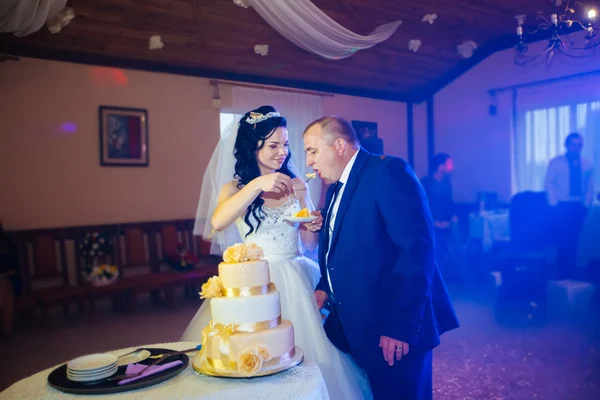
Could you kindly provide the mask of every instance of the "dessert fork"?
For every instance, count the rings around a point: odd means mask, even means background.
[[[316,178],[316,173],[309,173],[311,174],[306,174],[307,179],[303,182],[306,183],[311,180],[311,179]]]

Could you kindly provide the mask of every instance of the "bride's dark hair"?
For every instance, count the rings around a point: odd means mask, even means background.
[[[235,143],[234,154],[236,160],[234,178],[238,180],[238,187],[240,189],[254,179],[260,176],[260,171],[256,154],[264,146],[265,142],[273,133],[278,127],[287,127],[287,123],[286,119],[280,116],[273,116],[262,121],[254,123],[248,123],[246,120],[251,117],[251,114],[260,114],[265,116],[271,112],[276,112],[274,107],[266,105],[260,107],[245,114],[240,120],[238,132]],[[263,210],[264,200],[260,195],[249,205],[244,218],[245,223],[251,228],[246,236],[250,234],[261,225],[261,221],[266,216]],[[291,157],[291,152],[289,152],[281,168],[277,171],[294,179],[295,176],[288,166],[289,161]],[[250,215],[254,216],[257,222],[255,229],[250,221]]]

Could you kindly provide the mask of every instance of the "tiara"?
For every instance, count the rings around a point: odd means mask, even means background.
[[[275,117],[279,117],[281,116],[279,112],[270,112],[266,114],[262,114],[253,112],[251,112],[249,117],[245,121],[249,124],[254,124],[262,122],[270,118]]]

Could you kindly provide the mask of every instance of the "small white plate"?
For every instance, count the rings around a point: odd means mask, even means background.
[[[134,363],[137,363],[142,361],[145,360],[151,356],[151,352],[147,350],[141,350],[137,352],[127,355],[123,357],[119,357],[117,364],[118,366],[122,366]]]
[[[67,376],[71,377],[82,378],[87,378],[97,376],[104,375],[108,373],[114,373],[118,368],[119,367],[115,366],[110,369],[96,373],[82,374],[77,374],[73,373],[68,370],[67,371]]]
[[[292,222],[303,223],[307,222],[311,222],[317,219],[319,217],[313,215],[309,217],[303,217],[287,216],[283,218],[286,220]]]
[[[89,370],[85,371],[73,370],[67,368],[67,373],[72,375],[79,376],[87,376],[101,374],[117,367],[116,363],[111,365],[111,366],[104,368],[96,370]]]
[[[68,373],[67,374],[67,378],[72,381],[77,382],[93,382],[101,380],[109,377],[113,375],[118,371],[117,367],[114,368],[101,374],[97,374],[88,376],[75,376]]]
[[[67,368],[72,371],[76,371],[80,372],[85,371],[90,371],[101,370],[114,364],[116,364],[118,358],[116,355],[104,353],[94,354],[79,357],[72,360],[67,364]]]

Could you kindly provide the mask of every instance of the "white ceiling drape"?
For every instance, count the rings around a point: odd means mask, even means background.
[[[0,33],[13,33],[18,37],[22,37],[38,31],[48,20],[57,16],[66,5],[67,0],[0,0]]]
[[[358,51],[372,47],[386,40],[393,35],[397,28],[401,25],[402,21],[396,21],[379,26],[370,34],[365,36],[359,35],[345,28],[328,16],[309,0],[245,0],[244,3],[250,6],[272,27],[283,36],[296,45],[308,51],[328,59],[335,60],[346,58]]]

